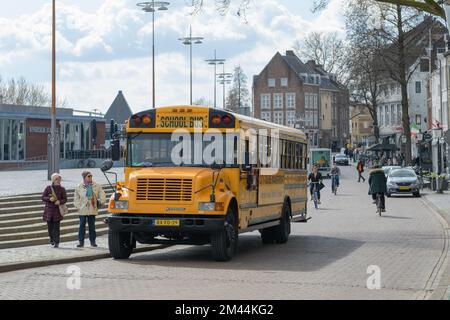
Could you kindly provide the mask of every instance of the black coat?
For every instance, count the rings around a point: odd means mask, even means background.
[[[383,170],[381,169],[375,169],[370,172],[368,182],[370,186],[370,194],[381,193],[387,193],[386,178]]]

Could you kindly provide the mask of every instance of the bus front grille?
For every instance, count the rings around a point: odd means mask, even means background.
[[[192,200],[192,179],[176,179],[154,178],[139,178],[137,181],[137,191],[136,200],[141,201],[180,201],[187,202]]]

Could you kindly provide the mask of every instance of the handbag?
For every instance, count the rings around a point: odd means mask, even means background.
[[[57,207],[59,207],[59,212],[62,217],[63,217],[69,213],[69,210],[66,204],[61,204]],[[54,190],[51,186],[52,194],[57,200],[59,200],[56,195],[55,191]]]

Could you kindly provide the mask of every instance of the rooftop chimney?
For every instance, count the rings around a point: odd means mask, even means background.
[[[286,52],[286,56],[296,56],[293,50],[287,50]]]

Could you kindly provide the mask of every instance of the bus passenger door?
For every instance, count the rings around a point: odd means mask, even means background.
[[[244,225],[246,226],[258,205],[258,187],[259,171],[256,166],[256,164],[251,164],[250,161],[251,154],[249,148],[249,140],[245,139],[244,159],[244,163],[241,165],[240,176],[240,209],[243,214],[243,217],[246,222]]]

